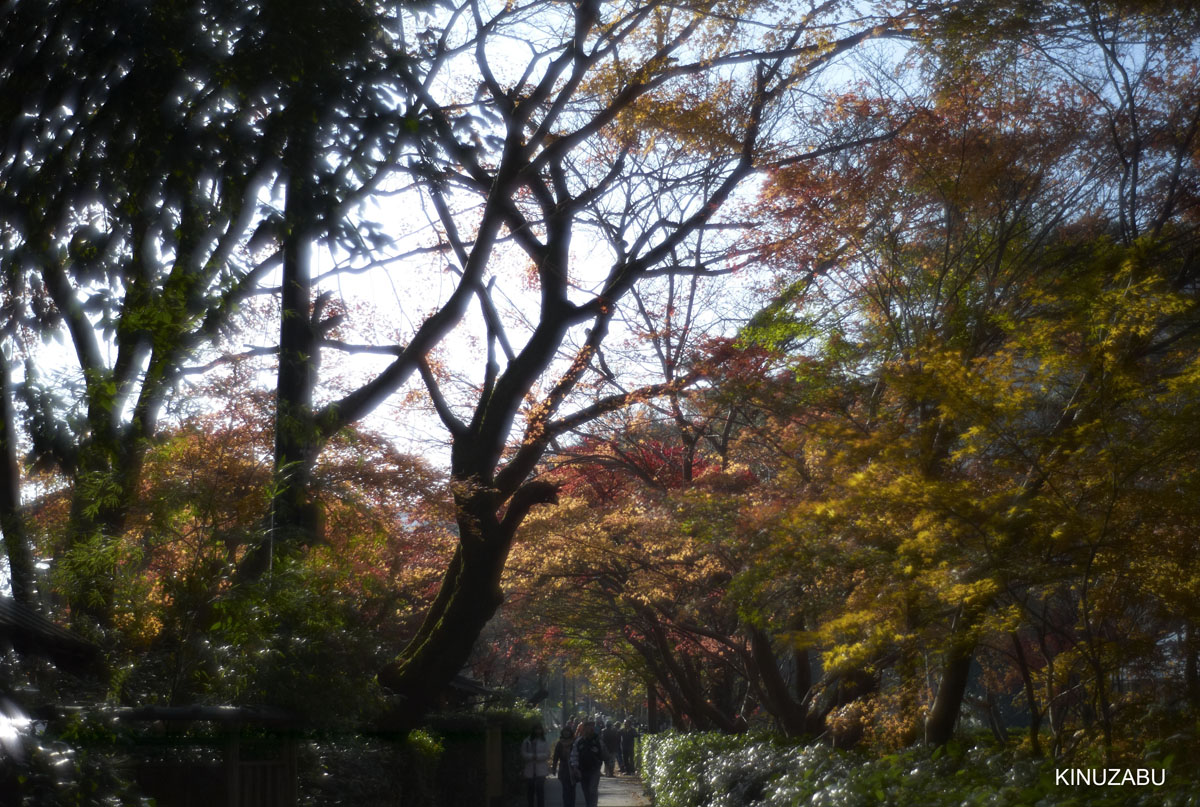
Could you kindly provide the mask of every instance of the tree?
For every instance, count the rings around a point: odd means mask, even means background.
[[[378,380],[315,415],[322,432],[330,431],[409,373],[419,372],[451,441],[450,473],[460,543],[433,606],[413,640],[380,679],[407,699],[396,716],[404,722],[463,664],[478,633],[501,602],[500,578],[517,529],[533,506],[555,500],[553,485],[530,478],[552,438],[590,418],[622,407],[661,388],[615,393],[555,419],[587,373],[623,299],[639,282],[661,273],[709,271],[715,259],[703,245],[718,210],[758,165],[769,142],[773,158],[803,149],[794,129],[783,132],[790,140],[767,139],[792,88],[862,41],[889,31],[887,18],[858,22],[830,41],[814,16],[763,38],[715,8],[681,10],[649,3],[608,6],[549,7],[539,4],[493,11],[471,3],[457,7],[432,42],[426,74],[401,73],[417,114],[436,135],[433,146],[411,160],[411,185],[432,211],[455,278],[454,292],[423,321]],[[444,393],[429,359],[430,347],[461,322],[471,304],[478,303],[486,356],[483,375],[460,401]],[[490,277],[509,244],[527,267],[533,298],[525,304],[518,339],[508,333]],[[469,103],[439,93],[464,53],[483,78]],[[591,278],[571,245],[584,237],[602,244],[609,269]],[[503,41],[533,40],[531,57],[516,71]],[[706,101],[687,118],[676,118],[680,103],[697,95]],[[511,449],[507,440],[524,413],[523,437]],[[697,156],[680,164],[674,150],[686,147]],[[479,199],[474,214],[465,209],[464,194]]]
[[[321,145],[326,162],[303,181],[321,184],[321,192],[306,200],[310,217],[323,216],[323,233],[345,235],[348,224],[340,209],[385,169],[387,148],[405,133],[394,110],[375,101],[381,67],[392,53],[379,17],[383,9],[327,4],[162,4],[149,8],[117,2],[103,5],[62,2],[50,7],[18,3],[5,10],[5,29],[12,43],[3,64],[5,144],[3,185],[6,336],[14,355],[25,353],[27,369],[20,385],[34,454],[67,474],[75,494],[64,563],[93,571],[88,596],[72,609],[105,624],[110,597],[104,582],[116,572],[111,549],[138,489],[144,453],[156,435],[161,409],[189,363],[231,324],[231,318],[280,262],[287,273],[296,263],[295,238],[271,250],[271,235],[282,226],[297,230],[295,218],[279,221],[267,202],[275,187],[298,176],[296,151]],[[76,375],[42,379],[36,341],[65,331],[76,356]],[[6,534],[18,579],[27,576],[20,559],[18,516],[6,515]],[[320,121],[305,113],[300,100],[328,105]],[[6,475],[14,480],[18,469],[9,461]]]

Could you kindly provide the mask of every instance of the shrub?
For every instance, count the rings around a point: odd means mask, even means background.
[[[444,748],[440,740],[427,732],[416,729],[400,740],[391,740],[348,734],[335,739],[309,743],[302,759],[301,807],[393,807],[397,804],[412,805],[438,805],[437,775]]]
[[[1170,770],[1164,787],[1072,787],[1055,783],[1055,762],[1030,758],[1010,749],[950,747],[936,750],[912,749],[881,756],[839,751],[822,745],[794,746],[774,737],[749,735],[667,734],[642,738],[641,768],[656,807],[858,807],[917,804],[926,807],[1044,807],[1063,805],[1200,807],[1200,795],[1186,770]],[[1170,767],[1170,762],[1146,762],[1141,767]],[[1140,767],[1137,762],[1123,767]]]

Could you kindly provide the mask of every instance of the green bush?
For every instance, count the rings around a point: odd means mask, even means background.
[[[77,714],[45,722],[41,721],[19,728],[8,726],[8,734],[0,745],[0,805],[16,807],[150,807],[152,802],[143,795],[133,781],[134,764],[127,752],[128,731],[107,716]]]
[[[438,805],[438,772],[444,750],[441,740],[425,731],[417,730],[398,740],[386,740],[358,735],[350,735],[309,744],[302,757],[301,807],[393,807],[397,804],[412,805]]]
[[[920,805],[924,807],[1085,807],[1200,806],[1200,789],[1188,770],[1169,770],[1164,787],[1066,786],[1055,782],[1055,762],[1032,759],[1010,749],[953,747],[939,750],[913,749],[883,756],[838,751],[822,745],[794,746],[772,737],[748,735],[666,734],[642,738],[641,768],[656,807],[866,807],[873,805]],[[1141,767],[1161,767],[1164,763],[1147,761]]]

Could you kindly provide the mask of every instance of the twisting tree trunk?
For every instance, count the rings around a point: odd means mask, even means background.
[[[750,630],[751,650],[757,675],[761,680],[768,710],[778,719],[786,734],[790,736],[802,736],[808,733],[808,710],[790,696],[787,685],[779,671],[777,660],[770,643],[770,637],[759,627]],[[802,686],[806,697],[811,684],[801,679],[808,679],[807,659],[797,657],[797,692]],[[804,670],[798,669],[803,660]]]
[[[938,746],[946,744],[953,736],[968,682],[976,645],[974,620],[980,615],[980,608],[963,606],[960,610],[951,634],[942,664],[942,672],[937,692],[925,722],[925,740],[927,744]]]
[[[429,707],[437,695],[465,664],[480,633],[503,601],[500,581],[517,527],[534,505],[556,501],[556,489],[548,484],[535,482],[524,486],[513,496],[502,518],[497,516],[494,491],[478,487],[456,495],[459,535],[458,548],[442,579],[439,592],[417,633],[397,659],[379,673],[379,682],[402,697],[387,719],[395,728],[410,727]]]

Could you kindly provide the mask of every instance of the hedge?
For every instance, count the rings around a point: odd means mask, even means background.
[[[1200,807],[1200,789],[1190,771],[1171,769],[1173,759],[1149,760],[1129,766],[1167,770],[1165,786],[1070,786],[1055,782],[1055,762],[1030,758],[1010,749],[952,746],[939,750],[913,749],[883,756],[843,752],[821,745],[795,746],[769,736],[671,733],[645,736],[640,746],[643,777],[656,807],[868,807],[872,805],[919,805],[923,807],[1093,807],[1151,807]]]

